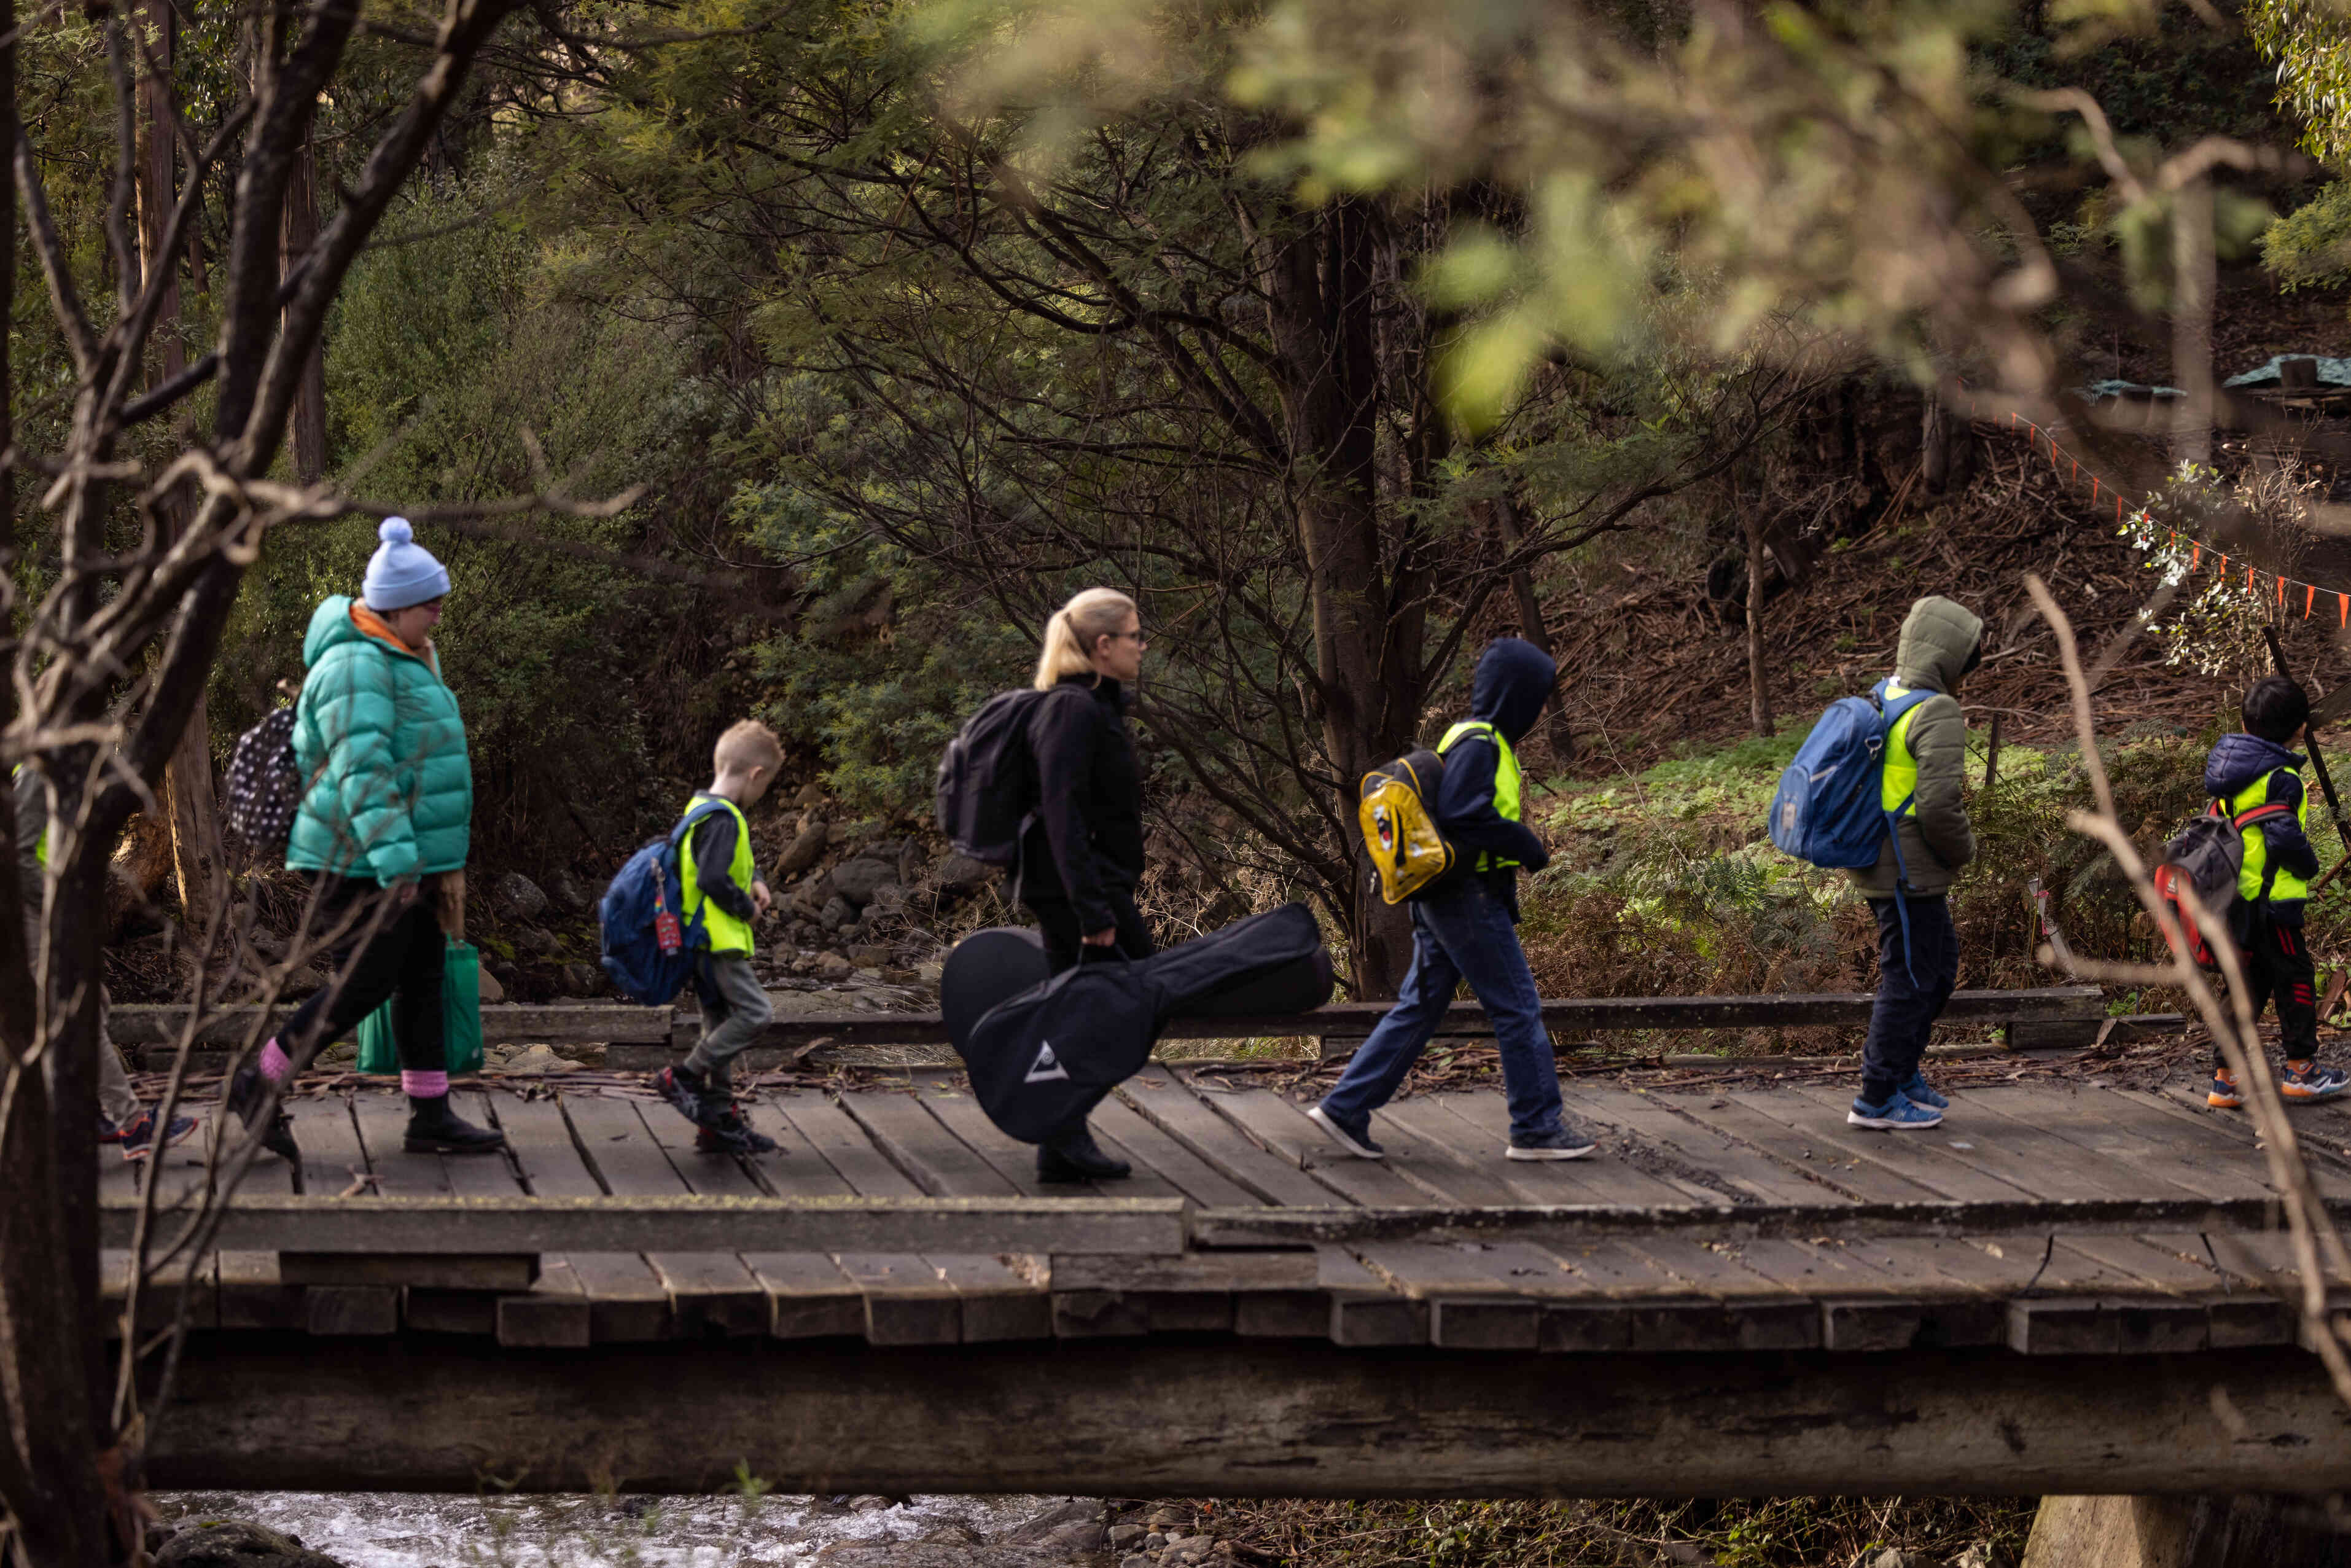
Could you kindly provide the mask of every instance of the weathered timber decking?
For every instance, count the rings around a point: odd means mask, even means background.
[[[590,1092],[460,1091],[466,1113],[505,1128],[510,1157],[441,1158],[400,1151],[404,1103],[387,1090],[294,1101],[303,1166],[256,1165],[221,1249],[144,1300],[141,1320],[159,1323],[184,1287],[196,1329],[152,1468],[159,1485],[698,1490],[747,1471],[793,1490],[1030,1490],[1365,1495],[2315,1490],[2351,1471],[2351,1427],[2283,1298],[2292,1263],[2249,1124],[2201,1108],[2199,1082],[2133,1089],[2043,1082],[1961,1090],[1944,1128],[1900,1137],[1846,1129],[1844,1084],[1646,1091],[1571,1081],[1570,1109],[1604,1132],[1599,1158],[1554,1166],[1506,1163],[1498,1089],[1416,1094],[1378,1115],[1385,1164],[1345,1158],[1279,1092],[1155,1065],[1100,1108],[1097,1134],[1137,1166],[1133,1181],[1045,1190],[1029,1151],[994,1131],[954,1072],[919,1069],[887,1087],[769,1093],[749,1113],[782,1147],[758,1159],[705,1155],[664,1103]],[[2351,1210],[2351,1107],[2296,1112],[2326,1197]],[[193,1146],[165,1156],[159,1197],[202,1176]],[[109,1166],[101,1198],[119,1227],[134,1176]]]
[[[1896,1136],[1845,1128],[1841,1087],[1781,1087],[1683,1093],[1571,1084],[1571,1110],[1604,1131],[1601,1157],[1554,1166],[1505,1162],[1499,1092],[1440,1092],[1402,1099],[1378,1117],[1386,1163],[1345,1158],[1281,1095],[1154,1066],[1104,1104],[1093,1123],[1104,1144],[1136,1165],[1132,1181],[1048,1189],[1035,1182],[1031,1151],[996,1132],[953,1073],[914,1071],[904,1089],[776,1094],[750,1110],[780,1152],[751,1159],[696,1154],[687,1126],[659,1103],[591,1094],[537,1099],[462,1091],[467,1113],[496,1120],[513,1146],[510,1158],[415,1156],[399,1149],[403,1103],[376,1091],[293,1103],[302,1172],[263,1159],[194,1286],[202,1324],[389,1333],[423,1324],[519,1348],[722,1333],[792,1338],[850,1334],[889,1345],[1201,1332],[1459,1349],[1685,1351],[1997,1345],[2025,1354],[2292,1344],[2296,1327],[2270,1275],[2287,1262],[2262,1163],[2243,1119],[2203,1112],[2189,1094],[2034,1083],[1966,1091],[1941,1130]],[[2327,1196],[2351,1205],[2351,1111],[2331,1105],[2301,1113]],[[132,1169],[109,1167],[110,1240],[126,1240]],[[167,1155],[164,1195],[200,1176],[197,1152]],[[446,1212],[381,1212],[374,1198],[447,1201]]]

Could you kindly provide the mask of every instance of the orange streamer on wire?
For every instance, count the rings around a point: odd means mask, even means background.
[[[2311,617],[2314,601],[2315,586],[2305,584],[2305,620]]]

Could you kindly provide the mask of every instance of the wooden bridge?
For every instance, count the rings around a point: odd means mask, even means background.
[[[1572,1164],[1506,1163],[1499,1089],[1448,1090],[1404,1097],[1378,1118],[1385,1164],[1342,1156],[1284,1093],[1225,1072],[1154,1066],[1100,1109],[1093,1125],[1136,1176],[1098,1187],[1040,1187],[1030,1150],[997,1134],[953,1071],[925,1068],[767,1091],[749,1113],[781,1148],[757,1159],[702,1155],[667,1106],[606,1083],[461,1090],[510,1140],[505,1160],[404,1155],[399,1096],[368,1089],[294,1101],[303,1166],[258,1164],[191,1285],[196,1332],[154,1467],[164,1486],[705,1490],[744,1471],[792,1490],[1412,1494],[2265,1491],[2335,1489],[2351,1468],[2351,1428],[2283,1298],[2293,1270],[2247,1122],[2202,1109],[2200,1075],[2005,1080],[2011,1057],[1975,1071],[1941,1130],[1896,1137],[1844,1127],[1845,1082],[1817,1075],[1651,1087],[1573,1079],[1570,1110],[1603,1131],[1601,1157]],[[2351,1108],[2299,1112],[2328,1200],[2351,1204]],[[108,1174],[109,1242],[127,1242],[133,1188],[125,1169]],[[185,1147],[162,1171],[164,1201],[202,1170]]]

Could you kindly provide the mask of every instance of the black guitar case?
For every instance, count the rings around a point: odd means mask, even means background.
[[[958,944],[942,968],[942,1012],[984,1112],[1008,1136],[1041,1144],[1077,1129],[1110,1090],[1142,1068],[1169,1019],[1294,1013],[1318,1007],[1330,996],[1333,977],[1319,927],[1304,904],[1290,904],[1136,962],[1111,956],[1045,978],[1042,948],[1033,933],[999,929],[978,933]]]

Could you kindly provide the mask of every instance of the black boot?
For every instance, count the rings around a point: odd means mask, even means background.
[[[225,1108],[249,1130],[266,1117],[268,1124],[259,1139],[264,1149],[298,1166],[301,1155],[292,1132],[292,1122],[281,1105],[271,1102],[270,1085],[256,1065],[248,1063],[234,1073],[225,1095]]]
[[[1131,1176],[1132,1166],[1105,1153],[1083,1124],[1076,1132],[1040,1146],[1038,1156],[1038,1178],[1040,1183],[1071,1183],[1123,1178]]]
[[[410,1097],[411,1116],[404,1137],[404,1149],[412,1153],[472,1154],[496,1152],[505,1146],[504,1134],[495,1129],[475,1126],[451,1111],[448,1096],[444,1094],[429,1098]]]

